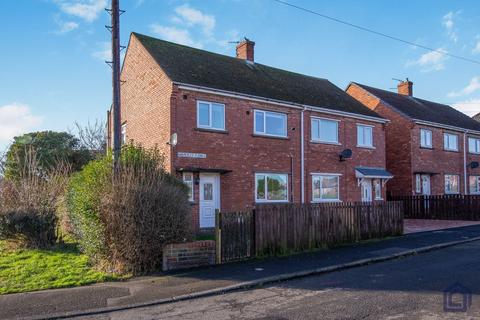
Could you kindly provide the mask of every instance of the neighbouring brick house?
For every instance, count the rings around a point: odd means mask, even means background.
[[[388,190],[392,195],[421,194],[425,195],[454,194],[480,194],[480,169],[476,167],[480,157],[480,123],[449,106],[413,97],[413,83],[407,80],[398,84],[398,93],[383,90],[352,82],[345,91],[371,109],[390,120],[386,132],[386,139],[387,169],[396,177],[387,183]]]
[[[166,156],[166,169],[180,177],[191,189],[190,195],[194,229],[214,227],[214,209],[229,211],[249,208],[262,203],[345,201],[371,201],[385,198],[384,183],[392,177],[385,169],[385,126],[388,121],[360,103],[327,80],[281,70],[254,62],[254,43],[246,39],[237,45],[237,57],[225,56],[132,33],[122,69],[122,120],[124,141],[130,140],[148,147],[158,147]],[[173,134],[179,141],[174,145],[169,143]]]

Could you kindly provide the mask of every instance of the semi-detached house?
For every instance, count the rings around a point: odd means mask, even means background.
[[[194,229],[214,227],[214,209],[239,210],[267,203],[289,203],[348,201],[373,201],[385,198],[385,182],[393,176],[385,170],[385,126],[388,121],[360,103],[327,80],[286,71],[254,62],[254,43],[247,39],[237,44],[237,57],[231,57],[168,42],[132,32],[122,70],[121,116],[124,141],[133,141],[148,147],[157,147],[166,155],[166,168],[189,185]],[[177,143],[169,143],[173,135]]]
[[[409,79],[398,84],[398,92],[387,91],[357,83],[351,83],[346,90],[350,95],[390,121],[386,131],[386,141],[387,169],[396,176],[388,182],[388,190],[393,195],[431,195],[454,194],[480,194],[480,169],[478,165],[480,158],[480,123],[451,107],[446,105],[418,98],[413,96],[413,84]]]

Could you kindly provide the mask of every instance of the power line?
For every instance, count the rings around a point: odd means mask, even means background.
[[[300,6],[298,6],[282,0],[272,0],[278,3],[315,15],[323,18],[364,31],[370,33],[390,39],[399,42],[420,48],[454,58],[472,63],[480,65],[480,61],[453,54],[443,50],[436,49],[416,43],[393,36],[358,25],[323,14]]]

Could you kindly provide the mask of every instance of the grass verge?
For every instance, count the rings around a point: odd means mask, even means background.
[[[13,249],[8,246],[6,242],[0,241],[0,294],[15,293],[33,291],[46,289],[78,286],[107,281],[120,279],[119,276],[108,274],[94,270],[89,264],[87,256],[80,253],[75,243],[68,243],[60,245],[48,250],[26,249]]]

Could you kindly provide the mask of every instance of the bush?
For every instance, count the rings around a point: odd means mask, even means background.
[[[91,161],[81,171],[74,174],[70,181],[66,197],[67,212],[74,236],[78,242],[83,252],[87,254],[93,262],[97,262],[103,259],[106,254],[104,230],[99,214],[100,210],[101,199],[111,179],[111,173],[112,167],[111,156],[105,156],[103,159]]]
[[[73,228],[83,251],[97,263],[105,260],[118,271],[143,273],[155,270],[161,266],[163,246],[167,243],[181,241],[190,236],[190,206],[188,202],[187,189],[184,184],[163,169],[163,157],[155,150],[147,150],[139,146],[129,145],[123,148],[119,166],[113,176],[111,156],[92,162],[72,178],[67,197],[68,211]]]
[[[25,160],[24,165],[19,168],[18,175],[14,180],[2,180],[0,184],[0,239],[8,239],[23,240],[26,246],[38,248],[46,248],[56,243],[56,228],[57,220],[56,213],[57,199],[64,192],[69,171],[67,167],[62,164],[48,170],[42,170],[40,175],[38,156],[33,148],[29,148],[25,153]]]

